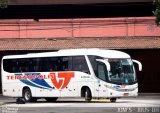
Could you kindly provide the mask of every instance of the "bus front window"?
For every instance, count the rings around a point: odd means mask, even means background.
[[[131,60],[132,59],[111,59],[107,60],[109,61],[111,68],[111,72],[110,70],[108,78],[109,82],[119,84],[132,84],[136,82],[136,78],[133,68],[133,64]]]

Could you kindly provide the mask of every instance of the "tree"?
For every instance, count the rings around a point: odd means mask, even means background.
[[[153,13],[156,17],[156,24],[159,25],[160,25],[160,0],[154,0],[153,3],[156,7],[155,11],[153,11]]]
[[[8,1],[10,0],[0,0],[0,9],[3,9],[8,7]]]

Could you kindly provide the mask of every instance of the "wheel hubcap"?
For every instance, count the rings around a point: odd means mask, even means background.
[[[25,99],[28,100],[29,100],[31,96],[29,91],[28,91],[26,92],[25,93]]]
[[[87,90],[85,93],[85,97],[87,100],[88,95]]]

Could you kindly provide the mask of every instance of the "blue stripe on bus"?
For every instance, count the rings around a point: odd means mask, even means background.
[[[40,79],[36,78],[37,79],[31,79],[31,81],[37,84],[48,88],[52,88],[44,79]],[[31,75],[40,75],[40,73],[25,73],[25,75],[28,75],[26,76]]]
[[[19,80],[25,84],[35,87],[40,88],[46,89],[48,88],[44,88],[34,84],[31,82],[27,80]]]
[[[35,78],[37,79],[32,79],[31,81],[37,84],[48,88],[53,88],[43,79],[39,80],[41,79]]]
[[[29,80],[19,80],[25,84],[27,85],[30,85],[30,86],[37,87],[37,88],[43,88],[44,89],[53,88],[43,79],[40,80],[40,79],[37,78],[36,79],[33,79],[31,80],[32,82],[29,81]],[[40,75],[40,73],[25,73],[25,75],[29,76],[28,75]],[[23,75],[19,73],[19,74],[15,74],[17,76]],[[44,87],[47,87],[47,88],[44,88]],[[33,84],[32,82],[34,82]],[[34,84],[35,83],[35,84]],[[37,84],[38,84],[38,85]],[[39,86],[40,85],[40,86]]]

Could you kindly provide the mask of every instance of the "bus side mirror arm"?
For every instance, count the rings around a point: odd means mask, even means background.
[[[138,64],[139,71],[142,71],[142,66],[141,62],[140,62],[137,60],[132,60],[133,62]]]
[[[111,71],[111,67],[109,62],[107,60],[105,63],[107,67],[107,71]]]
[[[101,62],[105,64],[107,68],[107,71],[110,71],[111,69],[110,63],[106,60],[98,59],[95,60]]]

